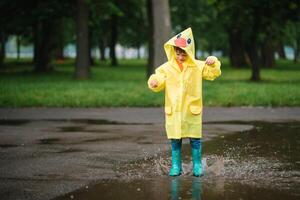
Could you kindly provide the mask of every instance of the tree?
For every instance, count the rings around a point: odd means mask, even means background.
[[[183,1],[171,0],[170,2],[172,22],[172,27],[175,32],[180,32],[188,27],[192,27],[195,41],[195,47],[196,51],[200,50],[203,52],[209,52],[211,55],[214,50],[221,50],[225,53],[227,53],[228,44],[228,37],[225,31],[220,22],[220,18],[223,16],[218,16],[218,10],[215,8],[214,1],[202,0],[189,0]]]
[[[70,17],[73,10],[73,5],[71,0],[62,1],[54,0],[42,1],[30,0],[26,1],[16,0],[1,0],[0,7],[1,11],[0,22],[2,35],[6,38],[10,35],[16,35],[18,39],[18,55],[20,45],[23,39],[27,40],[27,42],[34,44],[34,55],[33,60],[35,72],[46,72],[52,70],[51,61],[54,55],[54,52],[57,47],[59,34],[60,30],[59,25],[60,20],[65,17]]]
[[[110,52],[111,66],[117,66],[118,64],[116,54],[116,47],[118,36],[118,16],[116,14],[112,14],[111,16],[110,25]]]
[[[35,63],[34,71],[37,72],[45,72],[53,70],[52,66],[51,65],[51,61],[53,57],[55,48],[55,38],[56,30],[55,28],[57,24],[55,20],[50,19],[46,19],[48,20],[42,20],[38,22],[35,26],[34,37],[35,42],[34,45],[34,65]]]
[[[7,40],[10,35],[20,35],[25,32],[28,31],[28,22],[27,18],[24,17],[26,12],[26,9],[22,12],[23,8],[27,8],[26,7],[23,1],[12,0],[4,0],[0,1],[0,24],[1,28],[0,33],[0,67],[4,66],[5,53],[6,54],[5,44]],[[15,16],[19,16],[20,17],[15,17]]]
[[[278,40],[277,49],[278,54],[281,59],[286,59],[286,55],[284,49],[284,45],[282,41],[283,39],[282,37],[279,42]]]
[[[286,25],[285,32],[285,39],[286,43],[292,47],[294,51],[294,62],[297,63],[300,55],[300,22],[293,22],[289,21]]]
[[[157,67],[164,63],[166,60],[165,51],[164,53],[163,44],[170,38],[171,32],[171,28],[170,13],[169,4],[168,0],[148,0],[148,15],[150,27],[150,32],[149,30],[150,35],[149,42],[149,55],[147,75],[149,77],[154,71],[155,67]]]
[[[0,33],[0,67],[1,69],[4,65],[5,54],[6,54],[5,48],[5,44],[7,39],[5,35],[5,33],[1,32]]]
[[[137,57],[140,58],[140,54],[139,50],[141,46],[147,42],[148,36],[147,38],[148,32],[148,26],[147,21],[145,1],[137,0],[130,0],[124,5],[121,8],[124,14],[120,19],[120,23],[119,28],[123,31],[120,31],[119,36],[119,42],[122,46],[127,47],[132,47],[137,49]],[[135,13],[130,11],[135,10]]]
[[[109,19],[111,11],[111,5],[113,5],[114,4],[110,1],[103,2],[105,1],[92,0],[91,2],[90,0],[90,5],[89,26],[91,33],[92,38],[90,40],[90,44],[91,48],[96,47],[100,48],[99,49],[100,55],[100,61],[105,61],[105,49],[108,45],[108,38],[109,34],[108,33]]]
[[[34,44],[34,59],[33,57],[34,65],[34,72],[45,72],[53,70],[53,65],[52,67],[51,62],[55,54],[55,50],[58,49],[61,32],[57,31],[57,27],[61,27],[61,20],[66,16],[70,16],[73,10],[72,1],[64,1],[62,2],[57,0],[45,1],[37,1],[32,0],[30,1],[25,3],[28,4],[23,10],[28,15],[26,16],[30,22],[32,29]]]
[[[256,81],[260,81],[260,68],[265,65],[272,67],[274,64],[274,55],[276,42],[279,41],[282,36],[282,29],[288,20],[299,20],[299,9],[300,7],[296,0],[283,1],[277,0],[272,1],[264,0],[247,1],[233,0],[216,0],[216,6],[219,11],[220,15],[224,16],[221,20],[226,30],[237,30],[239,36],[237,41],[241,43],[239,46],[243,49],[243,47],[250,61],[252,71],[251,80]]]
[[[117,66],[118,64],[115,49],[117,43],[119,39],[119,35],[120,17],[124,17],[124,13],[122,7],[127,4],[133,0],[124,1],[114,0],[105,1],[91,0],[91,21],[94,33],[95,37],[95,45],[100,46],[100,57],[104,58],[104,51],[106,46],[108,45],[110,49],[110,58],[112,66]],[[126,20],[131,20],[130,18]]]
[[[55,53],[55,59],[58,60],[63,60],[64,58],[64,47],[70,43],[75,44],[76,40],[75,39],[75,21],[73,18],[73,17],[66,16],[62,16],[61,20],[60,18],[59,20],[56,29],[57,33],[55,34],[57,35]],[[73,13],[75,12],[74,10]]]
[[[76,43],[77,41],[76,54],[76,61],[75,78],[80,79],[86,79],[90,77],[89,58],[89,54],[88,27],[88,19],[89,13],[88,6],[86,0],[77,0],[76,25],[76,34],[77,38]]]

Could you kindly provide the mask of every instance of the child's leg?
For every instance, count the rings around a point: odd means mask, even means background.
[[[193,164],[193,175],[196,176],[201,176],[203,175],[202,162],[202,143],[200,139],[201,138],[190,138],[191,149]]]
[[[172,155],[172,165],[170,171],[170,176],[176,176],[180,175],[182,171],[181,162],[181,152],[182,140],[180,139],[171,139]]]
[[[171,143],[172,149],[173,150],[181,149],[182,143],[182,139],[171,139]]]

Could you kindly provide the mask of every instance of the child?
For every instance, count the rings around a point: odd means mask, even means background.
[[[163,45],[168,59],[168,61],[156,69],[154,74],[149,77],[148,84],[149,88],[155,92],[158,92],[164,89],[165,91],[165,117],[166,123],[165,125],[168,139],[171,139],[172,157],[172,165],[170,171],[170,176],[177,176],[182,173],[181,158],[181,152],[182,138],[190,138],[191,151],[193,163],[193,176],[199,176],[203,175],[202,165],[201,161],[202,157],[201,149],[202,125],[202,78],[206,80],[212,80],[221,75],[220,62],[215,56],[209,56],[205,61],[195,60],[195,46],[191,28],[190,27],[172,38]]]

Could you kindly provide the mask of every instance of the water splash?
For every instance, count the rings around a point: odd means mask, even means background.
[[[155,158],[146,158],[142,161],[126,164],[123,168],[118,171],[118,176],[125,179],[148,178],[160,176],[169,176],[169,170],[171,166],[171,158],[160,155]],[[224,176],[224,158],[217,156],[209,156],[202,159],[202,164],[205,175],[212,176]],[[182,161],[182,176],[192,176],[193,172],[192,171],[193,166],[191,161]]]

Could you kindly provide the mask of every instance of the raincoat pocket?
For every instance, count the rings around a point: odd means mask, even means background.
[[[170,106],[165,106],[165,112],[167,115],[171,115],[172,113],[172,107]]]
[[[190,107],[189,107],[192,114],[197,115],[199,115],[202,111],[202,106],[190,105]]]

